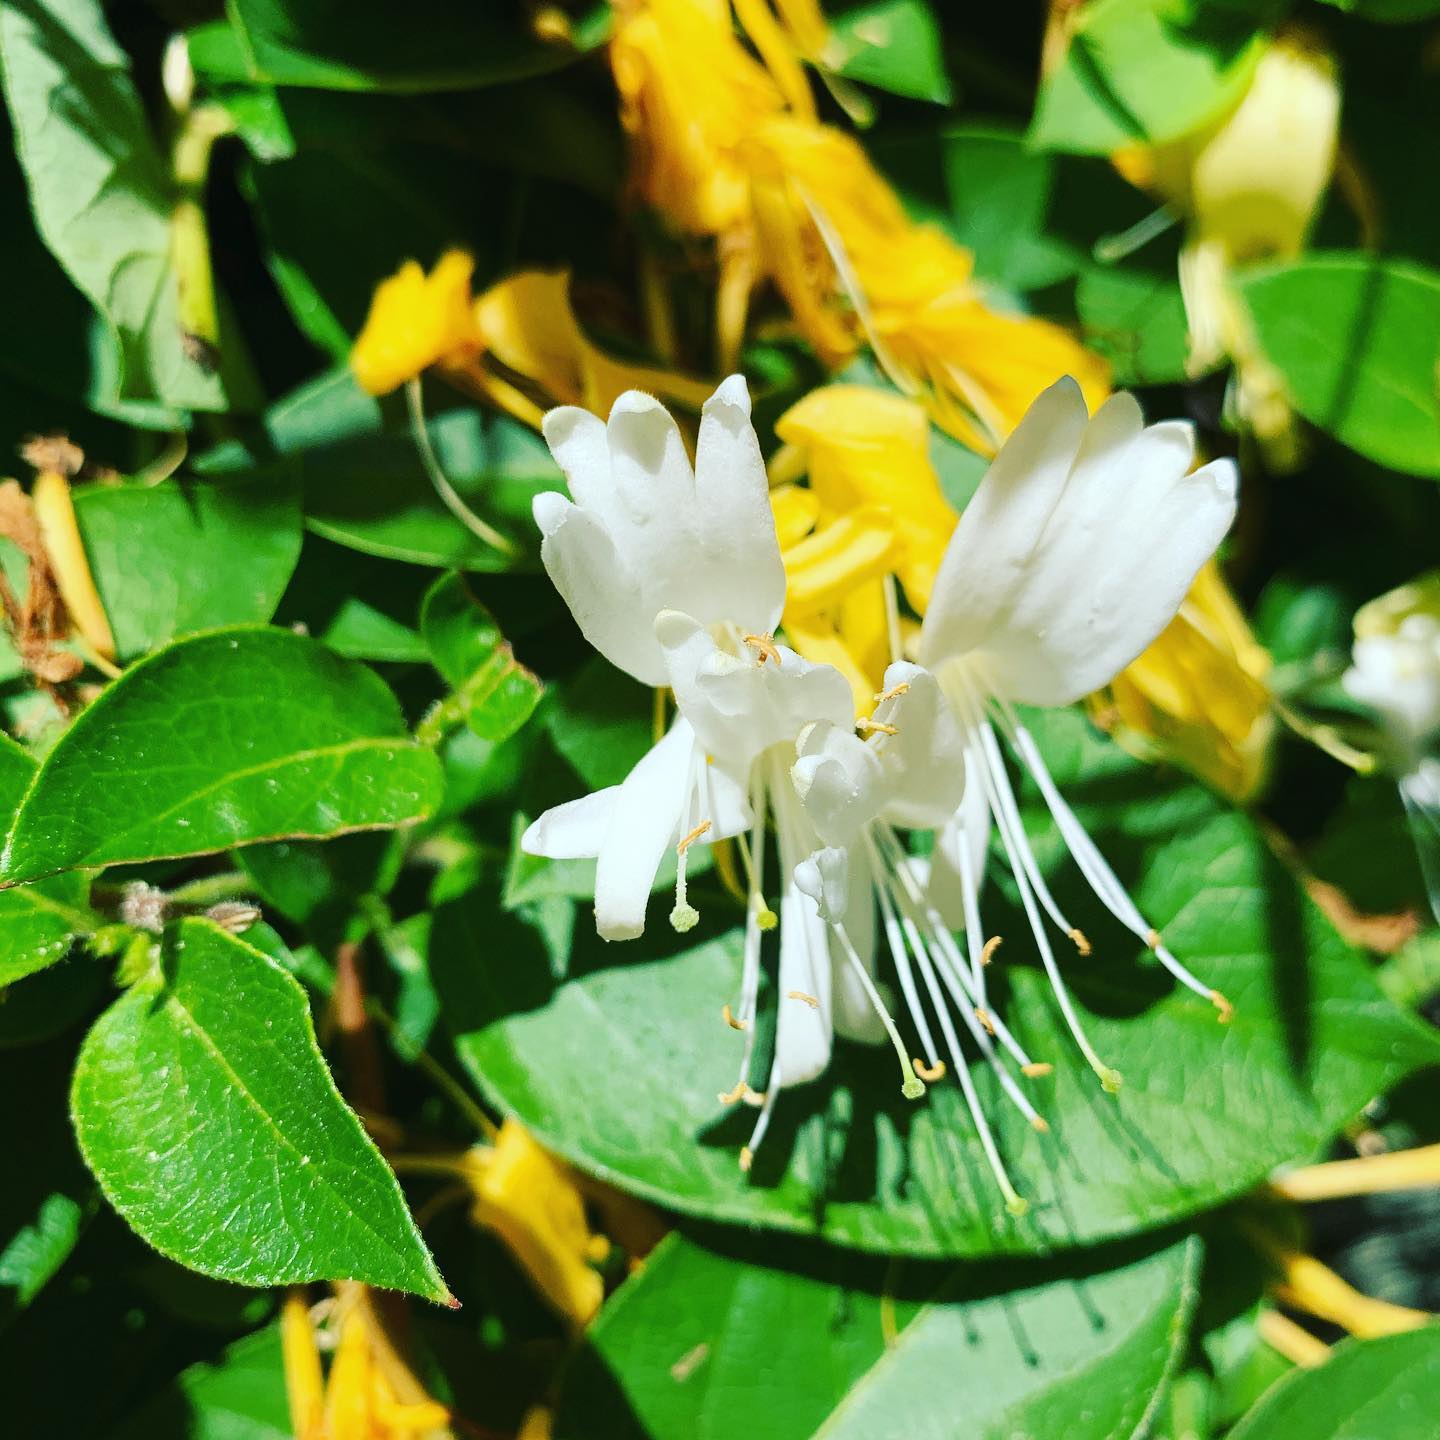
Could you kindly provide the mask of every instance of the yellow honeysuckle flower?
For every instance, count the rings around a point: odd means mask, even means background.
[[[1180,277],[1190,331],[1190,370],[1202,374],[1230,358],[1236,365],[1238,410],[1280,468],[1292,467],[1298,458],[1293,412],[1281,376],[1259,349],[1246,309],[1229,282],[1232,265],[1259,259],[1299,255],[1335,172],[1340,110],[1340,86],[1335,60],[1309,35],[1297,27],[1278,33],[1261,55],[1245,93],[1228,113],[1186,136],[1158,147],[1131,147],[1111,157],[1121,173],[1187,218],[1187,234],[1180,261]]]
[[[929,457],[929,420],[922,407],[898,395],[865,386],[837,384],[812,391],[776,421],[777,437],[801,454],[810,490],[823,512],[839,517],[868,506],[887,511],[899,547],[894,570],[914,611],[923,615],[943,552],[958,518],[945,499]]]
[[[761,179],[774,193],[760,214],[763,252],[780,258],[775,279],[807,337],[826,361],[837,364],[852,354],[859,330],[899,388],[926,403],[939,423],[970,447],[989,453],[1009,434],[1038,392],[1065,373],[1075,376],[1092,408],[1109,392],[1106,364],[1060,327],[1030,316],[999,313],[988,305],[973,275],[973,257],[936,226],[912,222],[896,194],[855,140],[836,129],[780,117],[759,128],[748,152]],[[843,297],[852,309],[847,323],[834,306]]]
[[[1258,790],[1266,775],[1275,723],[1268,683],[1271,657],[1255,638],[1213,559],[1200,571],[1179,613],[1147,650],[1113,680],[1106,690],[1091,698],[1091,711],[1098,721],[1146,750],[1179,764],[1237,802],[1246,800]]]
[[[294,1440],[452,1440],[449,1409],[432,1399],[395,1348],[383,1325],[368,1287],[349,1281],[337,1284],[333,1306],[310,1308],[302,1287],[293,1288],[282,1303],[280,1328],[287,1397]],[[327,1375],[322,1364],[316,1330],[323,1327],[332,1332],[333,1352]]]
[[[770,73],[744,49],[734,31],[728,0],[612,0],[615,23],[609,50],[612,70],[621,102],[621,121],[632,141],[631,182],[639,195],[683,234],[716,237],[747,225],[750,211],[749,178],[738,156],[738,143],[760,117],[782,111],[786,101]]]
[[[474,260],[462,251],[452,250],[443,255],[429,275],[412,259],[377,287],[367,318],[351,352],[351,368],[360,386],[372,394],[385,395],[434,365],[464,362],[478,352],[480,341],[471,307],[470,297]]]
[[[917,615],[924,612],[943,552],[958,519],[943,497],[928,454],[929,420],[922,407],[903,397],[870,387],[838,384],[813,391],[784,414],[775,426],[783,446],[771,465],[772,478],[807,474],[808,488],[780,482],[770,495],[788,583],[782,624],[794,648],[808,659],[833,664],[852,683],[858,713],[868,713],[897,641],[891,630],[902,626],[897,603],[887,598],[886,586],[894,576]]]
[[[569,276],[566,271],[522,271],[490,287],[475,303],[474,316],[484,353],[543,393],[547,406],[573,404],[606,414],[622,392],[633,389],[651,392],[698,410],[714,386],[667,370],[614,359],[587,338],[575,314],[569,296]],[[525,417],[538,425],[542,411],[532,405]]]
[[[474,1218],[500,1235],[539,1290],[558,1311],[580,1327],[596,1314],[603,1298],[603,1279],[589,1262],[607,1247],[604,1238],[591,1235],[581,1194],[567,1167],[544,1150],[514,1117],[505,1119],[492,1146],[469,1151],[469,1179],[474,1192]]]
[[[646,389],[698,410],[713,386],[707,382],[613,358],[586,337],[570,302],[568,272],[527,270],[505,278],[471,301],[472,258],[459,250],[447,252],[429,276],[412,260],[377,287],[366,323],[352,350],[351,367],[362,387],[374,394],[386,394],[433,366],[517,418],[538,427],[547,407],[570,403],[606,410],[625,389]]]
[[[710,237],[717,242],[716,328],[722,368],[731,368],[739,351],[750,292],[766,278],[781,292],[800,330],[829,367],[841,366],[867,340],[899,388],[925,401],[939,423],[972,447],[993,452],[1041,389],[1065,373],[1075,375],[1093,406],[1108,392],[1108,372],[1103,362],[1058,326],[1031,317],[994,312],[973,278],[972,256],[937,228],[912,222],[896,194],[851,136],[818,122],[801,58],[824,66],[829,33],[814,0],[737,0],[734,11],[760,56],[758,61],[740,44],[727,5],[711,0],[613,0],[617,24],[610,51],[625,127],[631,136],[632,186],[683,235]]]

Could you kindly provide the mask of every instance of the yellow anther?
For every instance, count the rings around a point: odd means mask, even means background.
[[[1220,1024],[1228,1024],[1234,1017],[1235,1009],[1232,1003],[1219,990],[1210,990],[1209,998],[1218,1011],[1218,1019]]]
[[[1029,1078],[1041,1078],[1053,1074],[1053,1065],[1047,1062],[1033,1062],[1022,1067],[1022,1074]]]
[[[995,936],[985,942],[981,955],[981,967],[988,967],[992,961],[996,952],[1003,943],[1003,937]]]
[[[976,1017],[989,1035],[994,1036],[996,1031],[993,1019],[985,1008],[977,1006],[974,1012]]]
[[[743,643],[757,652],[759,665],[763,667],[767,660],[779,666],[781,662],[779,649],[772,635],[764,634],[747,633],[742,636]]]
[[[877,733],[887,735],[894,735],[898,733],[898,727],[887,723],[877,721],[869,717],[863,717],[855,722],[855,729],[867,733]]]
[[[741,1098],[741,1102],[754,1108],[761,1108],[766,1103],[766,1092],[760,1092],[748,1087]]]
[[[1047,1121],[1041,1116],[1037,1114],[1032,1117],[1030,1123],[1035,1130],[1040,1133],[1050,1133],[1050,1127]]]
[[[787,998],[792,999],[799,1000],[805,1003],[813,1009],[820,1009],[820,1002],[816,997],[804,992],[797,990],[792,990],[787,993]]]
[[[928,1083],[933,1083],[943,1079],[947,1072],[945,1061],[937,1059],[933,1065],[927,1065],[917,1057],[912,1059],[912,1065],[917,1075]]]
[[[747,1144],[741,1148],[738,1159],[739,1167],[742,1173],[749,1173],[753,1160],[753,1152]]]
[[[878,704],[897,698],[907,693],[911,687],[909,682],[901,682],[875,695],[874,700]]]
[[[727,1002],[722,1006],[722,1017],[725,1023],[731,1028],[738,1031],[744,1031],[748,1029],[749,1021],[738,1018],[733,1013],[731,1005]]]
[[[1075,928],[1067,932],[1068,936],[1075,945],[1081,957],[1089,957],[1092,953],[1093,946],[1081,929]]]
[[[683,837],[677,844],[677,852],[682,855],[687,851],[688,847],[712,829],[712,822],[708,819],[703,821]]]
[[[773,931],[778,925],[780,919],[775,912],[767,906],[764,906],[757,911],[757,920],[758,928],[763,932]]]
[[[1152,927],[1147,933],[1145,940],[1146,946],[1152,950],[1157,949],[1162,942],[1160,932]]]
[[[748,1083],[743,1077],[730,1092],[719,1092],[718,1097],[720,1104],[731,1105],[747,1098],[750,1090]]]

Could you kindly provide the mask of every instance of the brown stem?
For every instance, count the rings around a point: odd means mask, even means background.
[[[332,1002],[349,1080],[348,1096],[361,1111],[374,1115],[385,1114],[385,1095],[381,1059],[366,1005],[362,950],[360,942],[344,942],[337,951]]]

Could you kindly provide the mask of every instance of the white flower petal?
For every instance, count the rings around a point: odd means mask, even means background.
[[[857,1043],[878,1044],[888,1039],[884,1025],[837,937],[832,934],[830,944],[833,993],[833,1028],[837,1035]],[[874,879],[866,850],[861,846],[849,851],[847,867],[849,895],[845,908],[845,929],[854,951],[873,980],[876,973],[876,945]],[[884,986],[877,981],[877,988],[888,1002]]]
[[[743,377],[736,374],[725,380],[703,407],[696,454],[696,526],[698,543],[707,557],[705,589],[718,582],[721,594],[699,595],[683,608],[710,622],[728,618],[750,632],[769,634],[779,622],[784,603],[786,583],[770,502],[765,466],[751,420],[750,397]]]
[[[521,839],[521,849],[526,853],[552,859],[594,858],[600,853],[620,787],[612,786],[548,810],[531,823]]]
[[[698,449],[699,475],[693,471],[679,429],[666,409],[650,395],[628,390],[616,400],[607,425],[577,407],[562,407],[546,415],[543,430],[587,525],[583,557],[559,548],[558,535],[575,522],[549,498],[536,506],[536,518],[547,538],[541,556],[588,638],[638,679],[652,685],[661,667],[651,626],[659,611],[679,608],[706,625],[731,624],[759,634],[773,631],[783,606],[785,582],[768,494],[768,485],[742,376],[734,376],[722,384],[704,407]],[[608,536],[607,571],[593,563],[605,548],[591,536],[596,529]]]
[[[1033,549],[1067,479],[1086,426],[1087,410],[1079,386],[1067,375],[1040,394],[996,456],[964,511],[949,543],[932,592],[921,634],[919,660],[932,669],[945,659],[968,652],[985,640],[1026,575]]]
[[[829,1063],[832,1040],[831,1011],[831,983],[827,925],[820,917],[812,900],[800,891],[792,877],[781,898],[780,931],[779,998],[776,1034],[776,1069],[781,1089],[807,1082],[819,1076]],[[814,1005],[797,996],[808,996]]]
[[[911,829],[933,829],[943,826],[960,805],[966,784],[964,744],[957,722],[936,678],[929,671],[909,662],[897,662],[888,667],[884,679],[884,693],[905,689],[877,706],[873,719],[884,725],[894,725],[896,734],[876,733],[871,742],[882,763],[887,781],[883,812],[890,823]]]
[[[921,655],[932,665],[967,652],[983,663],[986,682],[1009,699],[1043,705],[1064,705],[1106,684],[1145,648],[1174,616],[1198,571],[1234,520],[1237,484],[1234,465],[1223,459],[1187,475],[1194,454],[1191,427],[1174,421],[1141,430],[1139,408],[1131,396],[1113,396],[1075,442],[1076,410],[1049,402],[1054,386],[1033,406],[1024,426],[1040,411],[1053,427],[1050,448],[1034,443],[1035,469],[1029,478],[1007,465],[1001,487],[990,484],[1015,437],[1004,448],[961,521],[942,568],[948,622],[932,628],[928,617]],[[1056,486],[1057,469],[1067,447],[1074,458],[1059,490]],[[952,608],[963,601],[971,606],[968,617],[956,617]],[[1016,543],[1019,528],[1028,533],[1027,543]]]
[[[844,922],[850,896],[849,867],[846,849],[834,846],[827,846],[813,852],[795,867],[794,880],[798,889],[814,901],[819,915],[830,925]]]
[[[608,826],[598,854],[595,899],[597,932],[607,940],[633,939],[643,934],[647,902],[664,854],[677,840],[690,803],[696,751],[694,734],[684,720],[677,720],[664,737],[641,759],[616,792]]]
[[[951,930],[962,930],[966,924],[961,853],[965,853],[978,895],[984,881],[992,821],[979,770],[980,761],[977,756],[972,782],[966,788],[960,809],[948,824],[937,830],[929,867],[928,890],[930,899]]]
[[[852,730],[822,721],[809,726],[802,732],[797,748],[798,757],[791,771],[792,780],[818,836],[829,846],[847,846],[856,842],[865,826],[879,815],[887,800],[886,775],[872,747],[859,739]]]
[[[747,774],[754,758],[774,744],[794,740],[807,725],[821,719],[848,726],[853,702],[849,683],[832,666],[810,663],[784,646],[775,646],[776,658],[764,660],[752,650],[738,656],[720,648],[703,623],[693,616],[669,610],[656,618],[655,634],[666,656],[670,684],[681,712],[689,719],[706,750],[721,760],[736,775]]]
[[[653,619],[640,584],[627,568],[602,520],[593,511],[570,503],[556,493],[537,496],[533,507],[542,531],[541,558],[549,575],[589,643],[615,665],[644,684],[654,686],[667,684],[665,660],[654,638]]]

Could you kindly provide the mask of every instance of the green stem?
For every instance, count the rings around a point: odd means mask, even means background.
[[[504,555],[514,555],[515,545],[472,511],[446,477],[435,452],[425,422],[420,379],[415,376],[406,385],[407,402],[413,434],[422,463],[435,490],[452,514],[479,539]]]

